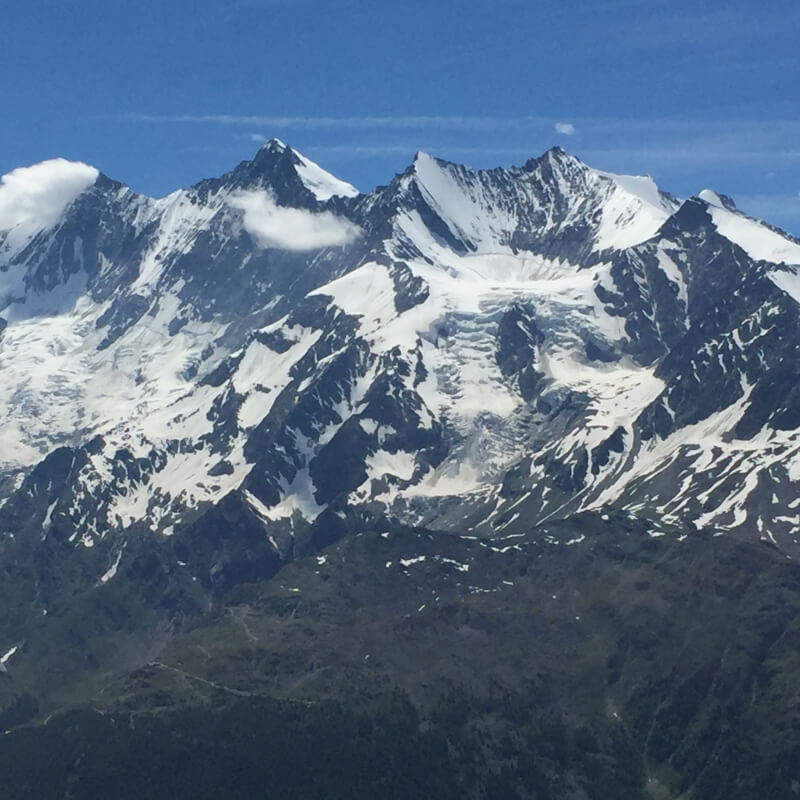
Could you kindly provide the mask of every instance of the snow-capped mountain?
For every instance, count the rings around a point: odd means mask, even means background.
[[[8,548],[21,539],[66,542],[78,553],[96,549],[94,580],[113,579],[132,537],[178,537],[191,555],[192,542],[225,524],[255,530],[265,571],[369,520],[386,520],[485,537],[508,536],[581,511],[622,511],[650,522],[653,535],[689,536],[697,527],[764,539],[792,555],[800,522],[800,375],[800,241],[739,212],[731,200],[708,190],[680,203],[649,179],[600,172],[557,148],[519,167],[477,171],[419,153],[407,170],[371,194],[363,194],[275,139],[229,173],[159,199],[144,198],[85,165],[54,161],[15,171],[0,185],[0,448],[1,526]],[[208,569],[225,571],[212,557]]]

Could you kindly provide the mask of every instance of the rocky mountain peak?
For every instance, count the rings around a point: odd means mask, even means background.
[[[546,151],[540,156],[529,159],[523,163],[522,169],[528,172],[536,172],[549,177],[553,176],[577,173],[590,168],[579,158],[558,146],[554,146]]]
[[[289,147],[283,141],[278,138],[274,137],[265,142],[261,147],[259,151],[264,151],[272,153],[282,153]]]

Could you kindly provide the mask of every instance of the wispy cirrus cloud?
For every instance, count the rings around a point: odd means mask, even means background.
[[[154,123],[213,124],[235,126],[306,129],[415,129],[430,128],[434,129],[483,131],[497,129],[518,129],[528,127],[552,125],[552,119],[533,116],[506,117],[502,116],[438,116],[420,115],[398,116],[304,116],[205,114],[183,114],[161,115],[133,112],[124,115],[125,120]]]
[[[572,135],[580,128],[583,133],[601,136],[623,133],[638,137],[642,135],[664,137],[687,136],[726,136],[740,139],[745,136],[753,138],[800,137],[800,121],[792,119],[765,119],[753,120],[717,119],[601,117],[575,117],[569,122],[538,115],[503,116],[499,115],[450,116],[420,115],[373,116],[369,115],[335,116],[269,115],[258,114],[244,115],[210,113],[204,114],[157,114],[130,112],[120,118],[126,121],[161,124],[211,125],[273,129],[320,130],[391,130],[398,131],[427,129],[449,131],[522,131],[539,129],[545,132],[554,130],[563,135]],[[261,134],[252,133],[253,141],[261,139]]]

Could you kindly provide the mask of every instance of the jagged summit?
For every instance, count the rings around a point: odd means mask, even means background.
[[[259,150],[271,153],[281,153],[288,149],[288,145],[278,138],[274,137],[265,142]]]
[[[524,162],[522,166],[523,170],[532,171],[546,164],[552,167],[557,167],[561,165],[567,165],[578,168],[586,166],[578,157],[569,153],[560,146],[553,146],[537,157],[533,157]]]
[[[281,175],[280,180],[291,181],[296,176],[304,187],[319,201],[325,201],[334,196],[352,197],[358,194],[358,190],[350,184],[337,178],[295,149],[276,138],[272,138],[262,146],[251,163],[258,169],[266,169],[269,173]]]
[[[295,149],[278,139],[271,139],[262,146],[251,160],[243,161],[232,170],[219,178],[202,181],[193,188],[204,195],[209,192],[252,190],[262,189],[271,193],[280,205],[289,206],[299,205],[307,207],[326,201],[335,196],[353,197],[359,193],[355,187],[333,175]]]

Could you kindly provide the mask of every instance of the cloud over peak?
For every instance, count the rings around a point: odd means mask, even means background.
[[[243,212],[242,225],[261,247],[298,251],[344,246],[356,240],[362,231],[357,225],[328,211],[317,213],[302,209],[278,206],[270,193],[264,190],[241,191],[231,198],[230,205]]]
[[[17,236],[26,236],[55,224],[69,204],[96,181],[99,174],[97,169],[81,162],[73,162],[58,158],[11,171],[0,178],[0,230],[16,230]]]

